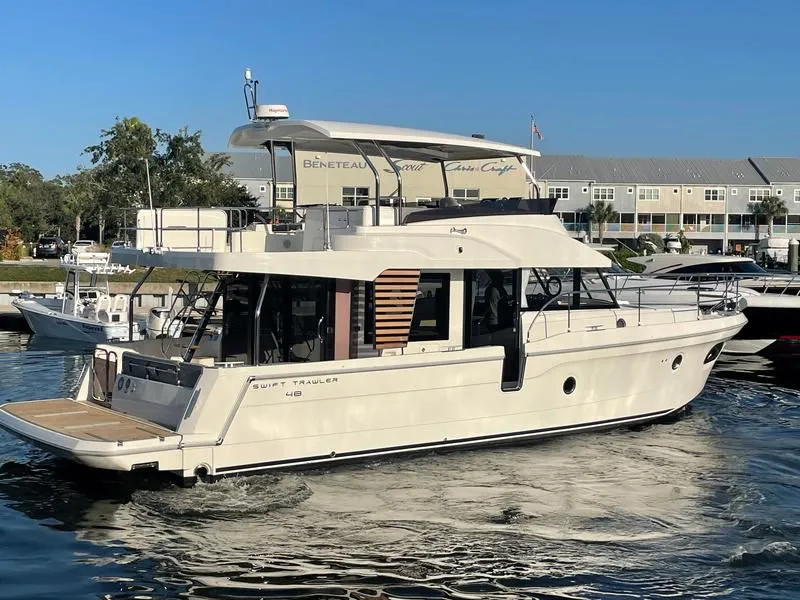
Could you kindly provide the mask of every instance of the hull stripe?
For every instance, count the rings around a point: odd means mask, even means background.
[[[557,426],[511,433],[496,434],[451,440],[446,440],[364,450],[301,458],[286,459],[217,468],[214,473],[220,474],[295,465],[313,464],[380,455],[409,452],[421,450],[459,446],[477,446],[492,442],[511,441],[542,436],[550,434],[556,434],[572,430],[582,430],[605,427],[632,422],[657,419],[679,411],[684,407],[627,417],[611,419],[575,425]]]

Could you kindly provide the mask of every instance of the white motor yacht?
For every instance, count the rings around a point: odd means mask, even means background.
[[[725,352],[732,354],[760,354],[774,358],[796,354],[800,338],[800,276],[789,273],[777,273],[766,271],[751,258],[724,255],[661,253],[639,257],[633,257],[628,260],[644,267],[643,275],[671,281],[676,291],[702,290],[708,299],[714,293],[726,294],[733,284],[743,301],[742,309],[749,322],[736,337],[726,345]],[[662,296],[663,300],[669,300],[670,296]],[[677,300],[677,295],[672,293],[671,297]]]
[[[114,249],[115,260],[150,271],[163,267],[193,268],[208,274],[212,290],[204,316],[188,338],[99,345],[72,398],[8,403],[0,407],[0,426],[50,451],[95,468],[125,471],[148,469],[173,474],[185,483],[273,469],[313,467],[386,456],[524,442],[552,436],[655,421],[677,414],[701,392],[724,344],[745,326],[745,316],[724,302],[718,310],[700,311],[692,307],[620,307],[609,288],[605,294],[585,293],[581,280],[609,266],[609,259],[571,238],[543,198],[525,162],[533,150],[471,137],[363,124],[256,117],[230,136],[235,147],[359,153],[375,175],[374,206],[306,206],[304,223],[280,230],[266,222],[228,230],[226,248],[169,248],[169,230],[154,231],[154,246]],[[392,159],[431,161],[442,165],[443,187],[448,192],[446,161],[495,158],[517,159],[530,184],[530,199],[416,210],[380,206],[380,172],[375,159],[388,160],[402,189],[401,175]],[[571,269],[568,280],[549,280],[544,292],[524,294],[532,269]],[[222,311],[222,330],[209,333],[207,323],[218,305]]]
[[[109,275],[135,272],[131,267],[110,262],[110,255],[105,252],[82,251],[63,255],[59,261],[66,274],[64,291],[55,298],[37,298],[25,291],[11,303],[21,312],[32,332],[37,336],[66,339],[84,342],[122,341],[141,339],[142,327],[137,323],[130,324],[130,297],[125,294],[111,295],[109,288]],[[133,338],[128,337],[132,328]]]

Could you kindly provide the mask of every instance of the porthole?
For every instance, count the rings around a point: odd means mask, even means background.
[[[725,344],[721,342],[711,348],[707,354],[704,360],[704,365],[717,359],[722,350]]]
[[[621,318],[619,318],[618,320],[617,318],[616,324],[617,328],[623,328],[626,326],[626,322],[625,319]]]
[[[681,366],[682,362],[682,355],[677,355],[674,359],[672,363],[672,370],[676,370]]]
[[[563,388],[563,392],[568,395],[572,394],[576,387],[576,382],[575,378],[570,376],[564,381]]]

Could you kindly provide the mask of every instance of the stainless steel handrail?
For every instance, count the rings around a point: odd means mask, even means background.
[[[690,285],[694,283],[700,284],[703,282],[692,282],[679,291],[694,292],[694,305],[686,305],[687,310],[690,306],[697,311],[697,320],[701,319],[704,309],[715,312],[739,312],[738,298],[740,298],[739,283],[735,278],[729,278],[722,290],[703,290],[701,285]],[[659,277],[630,273],[613,274],[615,281],[613,296],[618,305],[618,291],[635,292],[637,297],[635,308],[637,312],[637,326],[642,326],[642,308],[655,310],[658,308],[643,301],[643,292],[654,291],[673,293],[681,288],[675,287],[675,282],[665,283],[661,285],[631,286],[618,287],[619,279],[630,279],[635,278],[640,281],[665,281]],[[569,298],[566,304],[567,316],[567,333],[572,332],[572,310],[588,310],[573,308],[571,301],[576,291],[571,290],[550,297],[537,311],[526,332],[526,339],[530,340],[531,333],[540,316],[546,312],[555,312],[550,310],[555,302],[562,298]],[[546,317],[543,317],[545,324],[545,339],[550,338]],[[608,293],[604,287],[595,291],[599,293]],[[581,290],[579,294],[583,295],[593,290]],[[568,276],[561,281],[572,280]],[[622,311],[627,308],[618,306]]]

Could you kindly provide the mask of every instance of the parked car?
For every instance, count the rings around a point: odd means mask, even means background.
[[[34,249],[34,256],[37,258],[59,258],[67,253],[67,245],[59,236],[44,236],[39,238]]]
[[[92,240],[83,239],[81,240],[76,240],[72,245],[72,253],[75,254],[91,250],[95,247],[97,243]]]
[[[117,248],[130,247],[131,245],[130,241],[124,240],[116,240],[111,243],[111,248]]]

